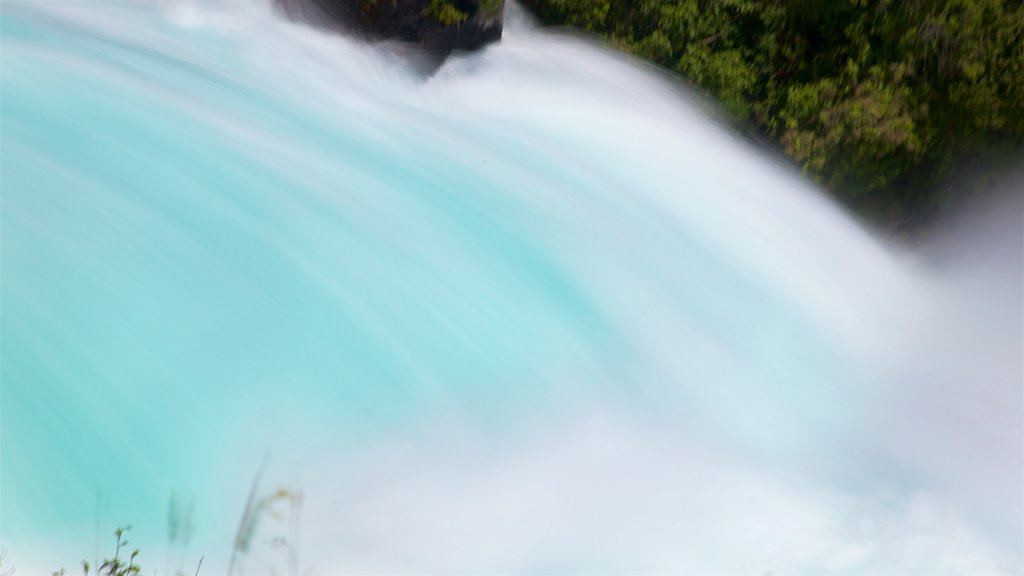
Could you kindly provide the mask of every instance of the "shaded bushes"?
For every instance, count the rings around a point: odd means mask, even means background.
[[[545,23],[573,26],[596,32],[615,47],[675,70],[721,103],[725,117],[771,140],[807,173],[848,204],[886,227],[909,227],[929,219],[986,175],[1015,159],[1024,143],[1024,3],[1004,0],[556,0],[523,0]]]

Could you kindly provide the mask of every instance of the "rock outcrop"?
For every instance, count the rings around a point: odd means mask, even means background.
[[[417,45],[426,53],[440,59],[457,50],[474,50],[501,38],[505,0],[276,0],[277,4],[290,16],[342,29],[372,39],[405,41]]]

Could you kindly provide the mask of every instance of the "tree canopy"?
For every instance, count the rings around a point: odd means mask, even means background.
[[[595,32],[613,46],[678,72],[719,103],[727,118],[768,138],[812,177],[857,210],[885,226],[908,227],[927,219],[971,186],[968,176],[983,174],[1012,159],[1024,146],[1024,3],[1009,0],[523,0],[546,23],[578,27]]]

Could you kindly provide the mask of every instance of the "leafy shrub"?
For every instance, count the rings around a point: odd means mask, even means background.
[[[1024,147],[1024,3],[1012,0],[523,0],[544,22],[585,28],[604,37],[611,46],[646,58],[678,72],[720,103],[726,118],[772,141],[807,173],[848,204],[882,224],[901,228],[929,218],[955,198],[954,188],[969,190],[971,169],[978,166],[989,170],[1016,160]]]
[[[448,0],[432,0],[425,10],[427,14],[439,22],[447,26],[460,25],[468,19],[468,14],[460,10]]]

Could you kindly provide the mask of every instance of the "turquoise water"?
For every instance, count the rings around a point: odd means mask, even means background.
[[[283,487],[304,493],[301,520],[268,519],[235,566],[249,573],[311,568],[314,572],[911,572],[1019,572],[1020,481],[1019,328],[1013,324],[983,372],[943,354],[943,331],[987,337],[993,329],[970,308],[947,325],[935,322],[960,295],[910,256],[880,242],[788,168],[715,125],[685,89],[579,40],[543,34],[514,19],[502,43],[423,77],[386,46],[370,47],[285,22],[260,3],[4,3],[2,7],[2,471],[0,535],[20,574],[53,569],[104,553],[113,526],[130,523],[146,569],[169,573],[204,557],[207,574],[224,572],[254,472],[270,453],[261,491]],[[190,542],[167,542],[170,494],[195,500]],[[282,530],[303,547],[291,561],[271,537]],[[930,388],[947,400],[921,403]]]

